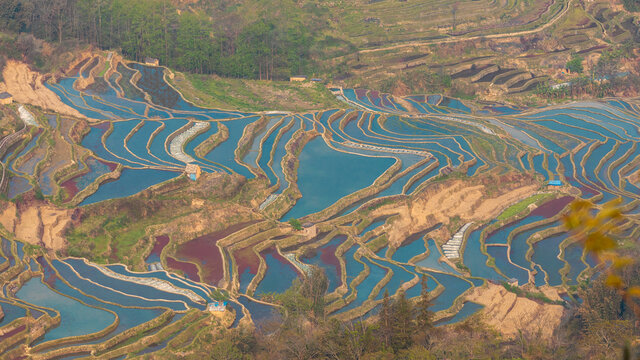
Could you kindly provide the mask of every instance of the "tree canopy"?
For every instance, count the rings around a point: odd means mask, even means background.
[[[120,49],[124,55],[134,60],[140,61],[147,57],[159,58],[161,64],[184,71],[199,73],[213,73],[228,77],[260,79],[284,79],[292,74],[305,73],[310,65],[309,54],[311,35],[307,27],[296,21],[279,21],[273,18],[263,18],[240,26],[239,19],[219,19],[203,10],[195,11],[179,11],[169,0],[7,0],[0,11],[0,30],[10,31],[15,33],[30,32],[36,37],[61,43],[67,40],[78,40],[105,49]]]

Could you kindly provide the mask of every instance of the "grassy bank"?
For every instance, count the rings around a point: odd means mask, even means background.
[[[214,75],[206,75],[177,73],[171,82],[180,90],[187,99],[200,106],[213,108],[230,109],[246,111],[265,111],[269,110],[292,111],[301,111],[344,107],[344,103],[339,102],[323,84],[307,83],[294,83],[279,81],[268,81],[222,78]]]

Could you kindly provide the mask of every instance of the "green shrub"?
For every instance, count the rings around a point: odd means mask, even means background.
[[[292,218],[287,222],[296,230],[302,230],[302,226],[299,220],[294,218]]]
[[[571,60],[567,62],[566,67],[566,68],[572,72],[578,73],[582,73],[583,71],[583,66],[582,61],[583,63],[583,59],[579,54],[578,56],[577,54],[573,56]]]

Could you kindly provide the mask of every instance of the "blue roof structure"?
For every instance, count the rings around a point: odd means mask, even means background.
[[[548,185],[553,186],[562,186],[562,181],[558,180],[552,180],[550,181],[549,181]]]

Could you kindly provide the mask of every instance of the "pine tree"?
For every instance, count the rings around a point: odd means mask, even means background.
[[[408,348],[413,344],[412,335],[414,333],[413,312],[413,307],[406,297],[404,291],[401,290],[398,294],[397,298],[394,302],[392,308],[392,327],[391,346],[396,353],[399,350]]]
[[[388,290],[385,289],[383,300],[378,320],[378,330],[385,347],[388,348],[390,345],[390,341],[393,329],[392,328],[392,309],[391,302],[389,296]]]
[[[427,285],[427,277],[423,274],[421,278],[421,283],[422,289],[420,298],[416,306],[416,323],[417,331],[423,346],[427,347],[429,343],[429,337],[430,331],[433,327],[433,313],[430,309],[433,303],[428,291]]]

